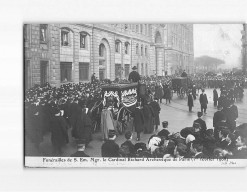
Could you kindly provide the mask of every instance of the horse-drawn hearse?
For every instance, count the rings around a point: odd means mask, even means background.
[[[192,85],[192,80],[187,77],[177,77],[172,79],[172,88],[175,93],[177,93],[177,96],[181,98],[183,98],[187,96],[188,94],[189,89]]]
[[[94,133],[98,129],[100,129],[100,122],[101,112],[104,107],[108,107],[112,111],[113,117],[116,123],[116,127],[118,132],[122,134],[130,124],[129,124],[132,118],[131,114],[132,114],[135,108],[136,104],[140,99],[142,96],[143,98],[146,93],[146,86],[145,84],[133,83],[125,83],[121,84],[117,83],[119,84],[111,84],[103,85],[101,89],[101,100],[96,102],[91,110],[92,116],[95,120],[94,119],[93,129]]]

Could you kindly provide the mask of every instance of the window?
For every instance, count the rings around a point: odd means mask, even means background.
[[[27,41],[29,37],[29,34],[28,31],[29,33],[28,26],[27,24],[24,24],[23,34],[24,38],[24,41]]]
[[[146,72],[146,76],[148,76],[148,64],[146,62],[146,69],[145,67]]]
[[[48,82],[48,61],[40,61],[40,84],[43,85],[47,82]]]
[[[139,30],[139,25],[136,25],[136,31],[138,34]]]
[[[115,64],[115,78],[121,78],[121,64]]]
[[[65,29],[62,29],[61,32],[61,45],[64,46],[68,46],[69,44],[69,31]]]
[[[100,44],[99,49],[99,55],[100,57],[104,57],[104,54],[105,48],[104,44]]]
[[[125,54],[129,54],[129,43],[127,42],[125,42]]]
[[[81,63],[80,61],[79,66],[79,80],[82,81],[88,81],[89,79],[89,63]]]
[[[139,52],[139,45],[137,43],[136,48],[136,53],[138,56]]]
[[[86,49],[87,47],[87,34],[85,33],[80,33],[80,48]]]
[[[120,53],[120,43],[121,42],[117,41],[115,43],[115,51],[116,53]]]
[[[141,23],[140,28],[140,32],[142,35],[143,31],[143,25]]]
[[[134,24],[130,25],[133,27],[131,27],[133,32],[135,32],[136,28],[135,30],[135,25]]]
[[[40,42],[43,43],[47,42],[47,24],[40,24]]]
[[[148,56],[147,51],[147,47],[145,47],[145,56]]]
[[[141,67],[141,75],[144,76],[144,66],[142,62]]]
[[[128,24],[125,24],[124,27],[125,30],[128,30]]]
[[[139,63],[137,63],[137,72],[139,72]]]
[[[130,65],[129,64],[125,64],[125,78],[128,78],[129,74],[129,69]]]
[[[25,60],[24,66],[24,70],[25,76],[24,74],[25,78],[25,90],[30,88],[31,86],[31,77],[32,79],[31,75],[31,71],[30,60]]]
[[[143,46],[141,46],[141,56],[143,56]]]
[[[72,63],[70,62],[61,62],[60,65],[60,78],[61,82],[67,82],[72,81]]]

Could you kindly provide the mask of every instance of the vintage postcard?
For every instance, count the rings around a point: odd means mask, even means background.
[[[219,24],[167,23],[162,24],[138,23],[101,24],[89,23],[76,24],[70,23],[50,23],[46,24],[27,23],[23,24],[23,37],[24,108],[24,167],[243,167],[247,165],[247,76],[246,72],[247,62],[247,24]]]

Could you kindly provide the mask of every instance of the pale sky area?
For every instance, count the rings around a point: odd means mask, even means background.
[[[241,31],[243,28],[242,24],[194,24],[194,56],[197,57],[201,56],[206,55],[224,60],[226,63],[223,68],[227,68],[240,67],[241,61],[241,36],[242,38]]]

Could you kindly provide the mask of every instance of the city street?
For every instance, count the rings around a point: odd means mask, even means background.
[[[188,110],[187,102],[187,98],[181,99],[174,93],[172,100],[170,104],[166,104],[164,98],[161,106],[160,121],[168,121],[169,123],[168,128],[171,133],[178,132],[185,127],[192,126],[193,122],[197,117],[197,112],[200,111],[199,96],[197,98],[194,102],[193,112],[191,114]],[[25,148],[26,156],[52,156],[52,145],[50,140],[51,134],[45,135],[43,143],[41,143],[40,147],[40,151],[37,151],[32,143],[26,138],[25,143]],[[101,157],[102,134],[100,132],[93,134],[93,139],[88,146],[85,151],[89,156]],[[208,104],[207,114],[202,117],[206,122],[208,128],[212,128],[212,124],[213,114],[218,110],[213,105],[213,89],[206,89],[205,91],[207,95],[209,103]],[[246,89],[244,93],[244,98],[242,102],[238,102],[234,103],[238,106],[239,117],[237,121],[237,125],[247,122],[247,94]],[[71,137],[71,132],[69,132],[69,143],[63,149],[63,156],[65,157],[69,156],[76,151],[76,144],[74,138]],[[153,134],[141,134],[141,138],[140,142],[143,142],[147,144],[148,139]],[[116,143],[120,145],[125,141],[124,135],[119,135],[116,140]],[[133,135],[133,143],[136,144],[136,132]],[[159,130],[163,129],[159,125]],[[219,88],[218,93],[220,94]]]

